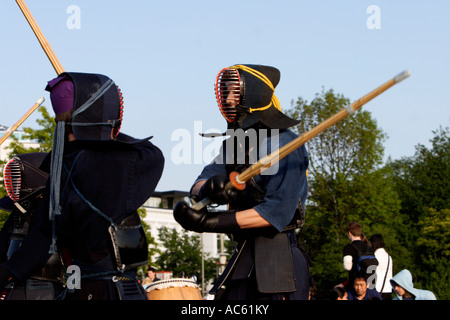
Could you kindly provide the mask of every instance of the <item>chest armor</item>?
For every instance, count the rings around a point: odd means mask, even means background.
[[[232,172],[242,173],[244,171],[257,161],[256,156],[259,143],[259,136],[257,143],[250,143],[250,142],[246,135],[238,135],[230,137],[230,139],[234,139],[233,150],[228,150],[227,160],[225,165],[227,176]],[[240,197],[229,204],[230,209],[243,210],[251,208],[262,202],[264,200],[265,192],[264,187],[257,184],[255,178],[252,178],[246,182],[246,188],[242,191],[240,191]]]

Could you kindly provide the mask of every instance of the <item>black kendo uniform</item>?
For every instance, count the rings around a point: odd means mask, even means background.
[[[220,153],[212,163],[206,166],[195,182],[206,181],[195,200],[210,199],[213,203],[228,204],[230,210],[222,212],[195,211],[182,201],[176,204],[174,211],[174,218],[186,229],[199,232],[229,233],[236,244],[235,251],[222,275],[216,282],[210,293],[216,294],[216,298],[231,300],[274,299],[307,300],[309,295],[310,281],[309,266],[305,255],[297,246],[295,230],[302,226],[304,219],[304,207],[307,194],[307,181],[306,172],[309,162],[306,148],[302,146],[291,153],[265,172],[248,181],[243,191],[226,191],[225,186],[230,172],[235,171],[240,172],[261,157],[270,153],[296,138],[295,134],[287,128],[299,123],[281,113],[277,98],[273,94],[280,77],[279,71],[272,67],[256,65],[236,65],[222,70],[217,77],[216,86],[216,94],[220,110],[228,123],[227,133],[231,137],[224,141]],[[273,226],[265,228],[240,229],[235,216],[236,212],[252,208]],[[247,143],[252,136],[252,131],[257,133],[257,144]],[[235,108],[229,101],[234,99],[238,102]]]
[[[38,211],[42,205],[43,193],[48,177],[47,173],[38,168],[47,154],[40,152],[17,155],[5,165],[3,178],[8,195],[0,200],[0,208],[5,211],[11,212],[0,233],[0,263],[4,264],[13,256],[30,230],[38,223]],[[5,289],[3,295],[0,299],[7,300],[53,300],[62,290],[63,269],[59,255],[54,253],[43,267],[36,270],[24,281],[11,281]]]
[[[70,123],[57,122],[51,158],[44,164],[50,171],[50,183],[46,195],[47,208],[41,211],[43,223],[39,233],[33,234],[34,242],[40,241],[41,252],[34,254],[37,258],[49,252],[60,252],[66,265],[81,268],[81,283],[79,288],[73,286],[64,292],[63,299],[91,300],[110,300],[117,299],[128,300],[147,299],[146,293],[136,279],[136,267],[148,264],[148,251],[146,239],[137,210],[151,195],[155,189],[163,171],[164,159],[161,151],[147,139],[138,140],[118,132],[120,128],[123,110],[121,95],[113,81],[105,76],[96,74],[74,73],[65,73],[50,82],[47,88],[51,93],[61,79],[73,81],[74,96],[73,113]],[[25,254],[10,262],[9,271],[17,276],[25,275],[28,271],[25,261],[35,264],[39,262],[28,261]],[[62,140],[66,126],[72,131],[77,140],[70,142]],[[23,252],[29,248],[24,240]]]

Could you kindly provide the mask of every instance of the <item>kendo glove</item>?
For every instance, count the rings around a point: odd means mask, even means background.
[[[217,175],[210,178],[204,183],[199,192],[198,199],[203,200],[201,199],[207,198],[213,202],[220,205],[229,203],[233,201],[238,199],[240,195],[240,191],[233,188],[227,190],[226,186],[230,179],[225,175]]]
[[[173,213],[176,221],[184,228],[191,231],[202,233],[202,232],[223,233],[234,233],[241,229],[240,228],[236,220],[236,210],[215,212],[210,212],[204,209],[198,211],[191,208],[189,206],[186,202],[180,201],[175,205]]]

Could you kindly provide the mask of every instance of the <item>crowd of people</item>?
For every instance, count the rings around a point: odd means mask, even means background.
[[[386,250],[384,240],[381,234],[374,234],[368,240],[362,231],[362,226],[356,222],[349,222],[346,229],[350,243],[343,248],[343,267],[348,273],[348,279],[342,283],[335,286],[332,291],[330,297],[331,300],[436,300],[435,295],[431,291],[420,289],[414,287],[413,277],[410,271],[406,269],[400,271],[394,277],[393,272],[393,260]]]

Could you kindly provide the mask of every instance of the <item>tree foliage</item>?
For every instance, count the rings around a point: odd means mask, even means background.
[[[387,163],[394,173],[394,186],[398,193],[401,200],[401,214],[403,222],[396,231],[404,240],[404,245],[407,250],[412,253],[412,261],[408,268],[412,268],[417,280],[418,285],[433,291],[440,299],[450,299],[450,246],[449,242],[450,230],[450,132],[448,127],[434,131],[430,150],[421,144],[417,145],[415,155],[411,157],[407,157]]]
[[[195,235],[189,234],[184,230],[180,233],[173,229],[163,227],[159,229],[159,238],[163,247],[165,248],[156,259],[155,262],[161,270],[168,270],[172,271],[174,277],[190,277],[195,276],[201,282],[202,276],[201,272],[202,268],[202,252],[200,236],[196,234]],[[216,274],[216,266],[215,259],[207,257],[204,252],[204,259],[205,281],[212,279]]]
[[[312,265],[311,272],[320,290],[327,291],[345,278],[346,274],[342,266],[342,248],[349,242],[344,231],[348,221],[357,221],[362,224],[364,232],[368,238],[375,233],[380,233],[384,238],[387,250],[393,258],[394,273],[407,268],[413,274],[415,287],[432,290],[439,299],[450,299],[450,245],[448,240],[450,232],[450,128],[436,130],[431,141],[432,148],[417,144],[415,155],[383,164],[384,143],[386,136],[368,111],[360,110],[344,119],[306,143],[310,158],[309,177],[309,194],[307,204],[305,226],[298,238],[308,246]],[[289,112],[292,117],[302,120],[295,129],[298,134],[307,132],[348,105],[350,101],[342,95],[323,90],[309,103],[300,97]]]
[[[141,221],[146,237],[148,248],[148,265],[152,265],[152,256],[161,252],[158,248],[155,238],[151,235],[150,228],[150,226],[146,223],[144,219],[146,216],[146,211],[144,208],[140,208],[137,210],[141,220]]]
[[[23,130],[25,133],[27,138],[33,141],[35,141],[39,144],[39,148],[31,148],[25,149],[23,145],[12,134],[11,137],[13,140],[8,148],[11,150],[10,154],[20,154],[34,152],[50,152],[52,147],[53,139],[53,133],[55,128],[55,124],[54,117],[51,117],[45,107],[46,106],[40,106],[37,111],[42,115],[42,119],[35,120],[40,127],[40,129],[34,129],[30,127],[24,127]]]
[[[384,150],[383,143],[386,137],[384,133],[378,128],[376,122],[368,111],[360,110],[353,115],[347,117],[324,131],[307,143],[311,161],[310,166],[310,173],[320,179],[324,177],[335,179],[340,177],[347,179],[360,173],[364,174],[373,171],[381,164]],[[294,117],[302,121],[296,128],[299,134],[306,132],[330,117],[351,103],[349,99],[340,94],[336,94],[332,89],[325,91],[323,88],[321,93],[316,95],[315,99],[309,104],[301,97],[297,100],[290,114]]]
[[[346,224],[351,221],[358,221],[367,235],[376,230],[384,230],[383,226],[396,220],[396,215],[400,208],[400,203],[392,186],[390,169],[381,167],[384,149],[383,144],[386,137],[368,111],[360,110],[351,116],[347,117],[306,143],[310,159],[310,165],[308,171],[309,193],[306,211],[306,224],[299,237],[310,248],[310,257],[313,263],[312,273],[318,285],[322,290],[326,290],[341,282],[347,275],[342,266],[342,249],[348,242],[345,230]],[[299,134],[307,132],[351,103],[349,99],[331,90],[323,90],[310,103],[299,97],[289,114],[294,118],[301,119],[301,123],[294,130]]]

